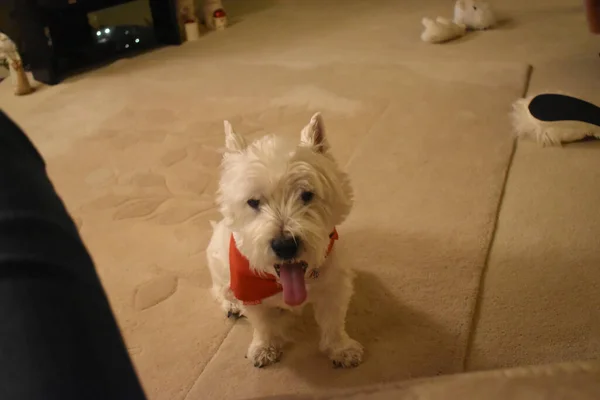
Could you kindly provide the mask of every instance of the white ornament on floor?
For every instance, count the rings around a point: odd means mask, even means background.
[[[494,12],[490,4],[481,0],[457,0],[454,9],[454,23],[459,24],[464,24],[468,29],[477,30],[483,30],[491,28],[497,23],[497,20]]]
[[[204,0],[203,8],[203,12],[204,18],[207,28],[214,30],[223,30],[227,25],[227,17],[221,0]]]
[[[228,23],[226,14],[224,10],[222,9],[217,9],[213,14],[213,19],[214,29],[217,30],[224,30],[227,26]]]
[[[432,43],[442,43],[464,36],[466,32],[466,26],[462,24],[456,24],[449,20],[439,16],[435,21],[429,18],[423,18],[422,23],[425,28],[420,38],[425,42]]]
[[[190,22],[185,22],[184,26],[185,26],[186,37],[187,41],[194,41],[198,40],[200,36],[198,23],[195,21],[188,21]]]
[[[33,88],[31,86],[23,66],[23,63],[15,43],[4,33],[0,32],[0,56],[6,59],[8,63],[11,77],[15,86],[15,95],[25,95],[33,92]]]
[[[198,22],[193,10],[188,6],[184,6],[181,11],[181,19],[183,20],[186,37],[186,41],[194,41],[199,39],[200,35],[200,31]]]

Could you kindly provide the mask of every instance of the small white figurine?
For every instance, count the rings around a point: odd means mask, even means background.
[[[200,36],[200,32],[198,22],[195,16],[193,11],[190,6],[183,6],[181,12],[180,11],[182,22],[183,20],[186,36],[186,41],[193,41],[198,40]]]
[[[484,30],[492,27],[498,22],[490,4],[482,0],[457,0],[454,9],[454,23],[459,24],[464,24],[468,29],[477,30]]]
[[[203,7],[203,12],[205,23],[208,28],[212,30],[220,30],[224,29],[227,25],[227,17],[221,0],[204,0]]]
[[[8,63],[11,76],[15,85],[15,95],[25,95],[34,91],[25,72],[22,61],[15,43],[4,33],[0,32],[0,56],[6,59]]]
[[[464,36],[466,32],[466,26],[462,24],[457,24],[447,19],[440,17],[438,17],[435,21],[429,18],[423,18],[422,23],[425,29],[421,36],[422,40],[429,43],[442,43]]]

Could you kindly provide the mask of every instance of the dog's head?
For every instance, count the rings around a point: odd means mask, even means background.
[[[301,132],[299,141],[292,141],[276,136],[266,136],[250,144],[225,121],[226,152],[223,158],[218,200],[226,224],[232,230],[238,248],[256,272],[280,275],[285,297],[290,298],[289,304],[304,301],[297,297],[292,300],[289,290],[301,290],[300,283],[304,284],[304,276],[323,263],[330,240],[329,235],[335,227],[343,222],[352,208],[353,192],[347,175],[341,171],[331,154],[321,114],[316,114]]]

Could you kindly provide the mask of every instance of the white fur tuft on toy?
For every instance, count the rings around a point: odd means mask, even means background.
[[[495,14],[490,4],[482,0],[457,0],[454,9],[454,23],[459,24],[464,24],[468,29],[477,30],[484,30],[493,27],[497,22]]]
[[[432,43],[443,43],[463,36],[466,32],[466,26],[462,24],[457,24],[447,19],[440,17],[438,17],[435,21],[429,18],[423,18],[422,23],[425,29],[421,35],[421,39],[425,42]]]
[[[572,96],[556,93],[543,93],[541,94],[518,100],[513,104],[512,119],[513,129],[518,137],[534,141],[544,147],[549,146],[559,146],[564,143],[582,140],[588,137],[594,137],[600,139],[600,107],[587,101]]]

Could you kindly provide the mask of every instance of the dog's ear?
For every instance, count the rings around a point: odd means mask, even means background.
[[[465,10],[466,6],[465,1],[463,0],[457,0],[456,5],[459,8],[463,11]]]
[[[235,133],[230,122],[226,120],[224,122],[225,144],[226,149],[231,152],[240,152],[246,149],[247,145],[245,138],[239,134]]]
[[[301,133],[301,145],[303,145],[312,148],[315,152],[324,153],[329,150],[329,145],[326,138],[324,125],[322,117],[320,113],[315,113],[308,124],[304,128]]]

